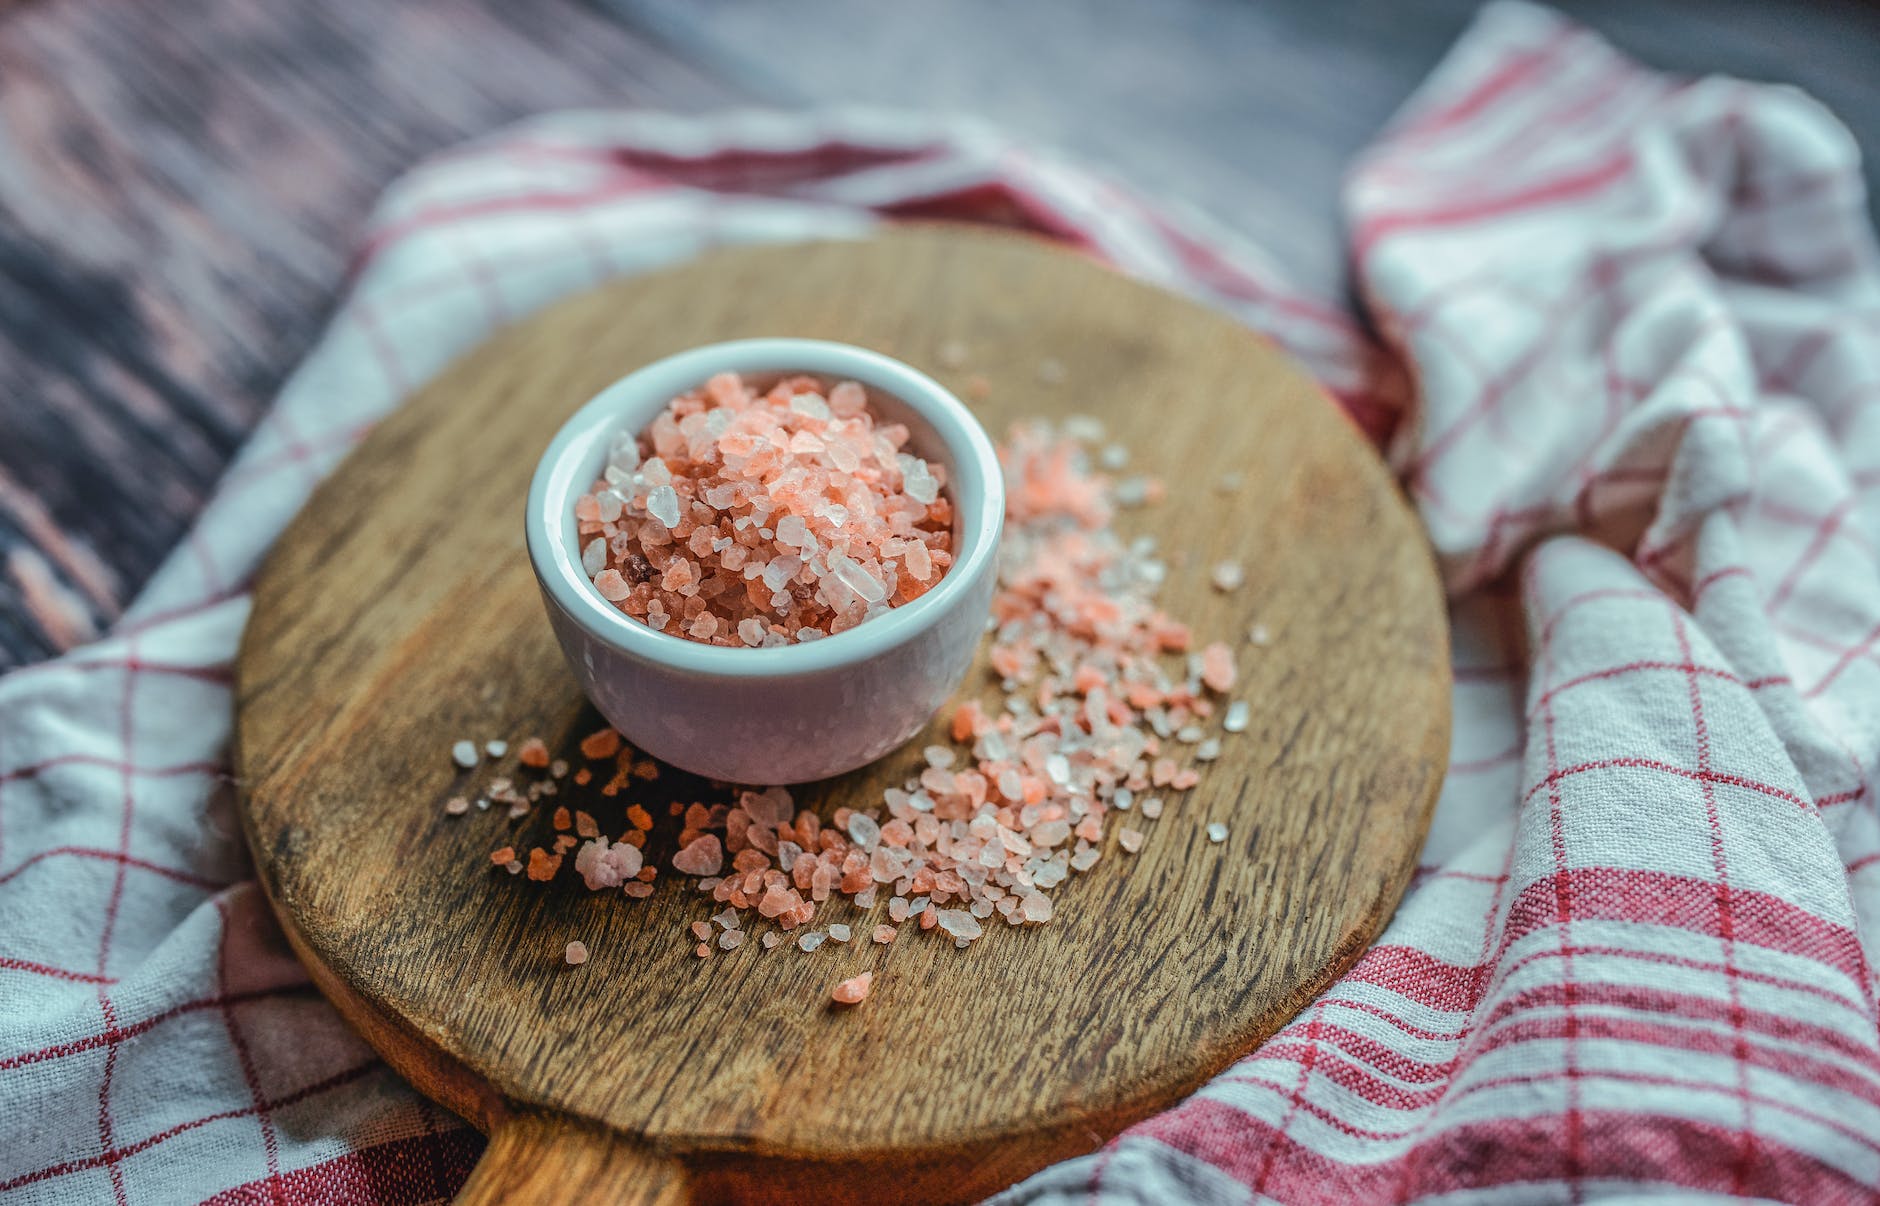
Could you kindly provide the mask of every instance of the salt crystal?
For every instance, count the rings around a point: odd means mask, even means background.
[[[579,940],[567,942],[564,954],[565,962],[570,965],[582,965],[590,958],[588,948]]]
[[[1123,850],[1132,854],[1138,852],[1141,848],[1145,839],[1145,835],[1139,831],[1125,827],[1119,830],[1119,842]]]
[[[1220,738],[1209,738],[1200,743],[1195,752],[1196,761],[1207,762],[1217,759],[1220,755],[1222,747]]]
[[[459,740],[453,744],[451,751],[454,762],[460,767],[466,769],[474,768],[480,760],[478,748],[474,742],[467,740]]]
[[[509,747],[507,741],[497,740],[492,740],[485,743],[485,753],[491,758],[500,759],[506,755]]]
[[[1219,822],[1209,823],[1206,830],[1208,838],[1211,843],[1218,844],[1225,841],[1228,833],[1227,825]]]
[[[646,509],[649,515],[668,529],[677,528],[679,521],[679,511],[677,494],[670,485],[660,485],[649,492],[646,501]]]
[[[865,850],[872,850],[879,840],[880,826],[874,819],[863,813],[851,813],[847,823],[847,831],[852,841]]]
[[[955,938],[969,941],[980,936],[983,932],[979,922],[969,911],[956,909],[945,909],[938,912],[938,923],[940,928]]]
[[[467,798],[460,796],[449,798],[444,807],[444,811],[450,815],[463,815],[469,811],[470,805]]]
[[[1269,628],[1264,624],[1256,623],[1249,628],[1248,639],[1252,644],[1263,647],[1271,644],[1272,638]]]
[[[721,933],[717,939],[717,943],[720,949],[727,950],[735,949],[744,941],[745,933],[736,929],[730,929]]]
[[[1164,802],[1160,797],[1149,797],[1143,801],[1141,808],[1142,815],[1150,819],[1157,819],[1163,814]]]
[[[1229,733],[1241,733],[1247,729],[1250,717],[1250,707],[1247,701],[1237,700],[1231,703],[1226,710],[1222,723],[1225,731]]]
[[[838,923],[828,926],[828,935],[831,940],[844,943],[850,941],[852,931],[848,925]]]
[[[780,934],[774,930],[766,932],[763,936],[761,942],[765,949],[773,949],[781,943],[782,939]]]
[[[1240,563],[1231,560],[1217,563],[1211,571],[1211,581],[1215,588],[1224,592],[1230,592],[1238,589],[1244,582],[1244,571]]]
[[[813,952],[825,942],[825,935],[818,931],[810,931],[802,934],[798,937],[797,944],[802,951]]]
[[[866,998],[872,986],[873,973],[865,972],[858,976],[838,983],[831,991],[832,1000],[838,1004],[851,1005],[858,1004]]]

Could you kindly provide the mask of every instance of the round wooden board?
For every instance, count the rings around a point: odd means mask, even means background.
[[[1029,237],[937,227],[901,229],[864,242],[718,251],[670,273],[610,284],[502,332],[406,402],[317,493],[261,574],[240,661],[237,757],[247,831],[265,888],[303,960],[346,1014],[415,1085],[494,1134],[466,1199],[967,1201],[1100,1143],[1124,1126],[1174,1102],[1269,1035],[1356,958],[1384,925],[1411,874],[1447,760],[1449,698],[1444,607],[1426,542],[1383,465],[1348,422],[1294,364],[1228,319]],[[717,908],[671,875],[647,901],[491,872],[488,850],[549,840],[546,814],[509,822],[500,808],[451,819],[441,805],[472,782],[447,756],[452,740],[545,735],[565,756],[596,725],[552,640],[522,544],[522,500],[534,462],[563,418],[609,381],[655,358],[706,341],[757,335],[833,337],[884,350],[929,371],[968,397],[996,437],[1016,418],[1093,414],[1169,489],[1165,503],[1123,514],[1124,530],[1157,534],[1173,563],[1163,601],[1201,636],[1237,642],[1253,723],[1155,823],[1140,855],[1120,852],[1113,822],[1102,862],[1056,890],[1057,919],[1040,928],[995,927],[969,950],[911,931],[891,946],[828,943],[813,954],[746,946],[699,960],[682,929]],[[662,819],[648,851],[669,850],[668,800],[714,797],[708,785],[671,773],[622,796],[563,795],[618,834],[627,802],[645,800]],[[798,792],[815,809],[873,803],[918,764],[920,740],[876,765]],[[848,1012],[827,1006],[830,985],[866,969],[877,973],[870,1001]],[[1208,566],[1228,557],[1248,566],[1248,585],[1228,595],[1207,588]],[[585,967],[567,968],[562,946],[579,937],[593,953]],[[866,927],[845,902],[817,918]],[[939,363],[949,341],[969,350],[962,368]],[[1061,384],[1039,382],[1046,357],[1066,366]],[[1274,634],[1265,649],[1244,642],[1256,620]],[[1206,840],[1210,821],[1228,825],[1225,844]],[[982,664],[965,689],[992,686]]]

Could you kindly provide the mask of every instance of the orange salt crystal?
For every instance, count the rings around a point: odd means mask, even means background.
[[[561,806],[556,809],[552,817],[553,827],[557,830],[566,830],[571,827],[572,821],[570,811],[567,807]]]
[[[712,952],[712,948],[708,943],[701,942],[696,947],[694,952],[697,957],[702,958],[709,957]]]
[[[599,831],[597,823],[591,815],[584,811],[577,810],[574,815],[576,831],[582,838],[594,838],[599,836]]]
[[[623,885],[623,890],[626,895],[633,898],[644,898],[650,896],[654,890],[651,884],[636,880],[630,881]]]
[[[579,940],[567,942],[564,954],[566,964],[577,966],[583,964],[588,960],[589,954],[587,947]]]
[[[549,767],[550,755],[546,744],[539,738],[532,737],[525,740],[518,749],[518,759],[523,766],[538,769]]]
[[[504,846],[490,853],[490,861],[497,866],[505,866],[516,858],[516,853],[512,847]]]
[[[640,805],[636,804],[629,806],[626,812],[627,819],[634,828],[642,830],[650,830],[653,826],[653,819],[648,811]]]
[[[527,868],[528,877],[532,880],[545,881],[553,878],[562,863],[562,855],[550,855],[543,848],[537,847],[530,850]]]
[[[623,836],[622,841],[637,847],[643,847],[647,837],[646,831],[638,829],[631,829]]]
[[[557,855],[566,853],[566,851],[573,848],[578,842],[579,838],[572,834],[561,834],[555,839],[554,850]]]
[[[642,781],[653,781],[658,779],[660,773],[658,764],[650,759],[643,759],[632,763],[631,774]]]
[[[591,760],[601,760],[613,757],[621,748],[621,735],[613,728],[604,728],[586,736],[579,745],[583,756]]]
[[[845,1005],[856,1005],[866,998],[872,985],[873,976],[872,972],[865,972],[855,977],[838,983],[832,990],[831,997],[834,1002]]]

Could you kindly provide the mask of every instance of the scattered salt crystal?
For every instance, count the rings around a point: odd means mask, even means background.
[[[851,929],[847,924],[831,924],[828,929],[828,935],[831,940],[844,943],[850,941],[851,935]]]
[[[1160,797],[1149,797],[1143,801],[1141,808],[1142,815],[1150,819],[1157,819],[1163,814],[1164,802]]]
[[[896,927],[885,924],[879,924],[873,929],[872,937],[873,943],[886,945],[893,942],[897,934]]]
[[[1129,450],[1121,444],[1110,444],[1103,448],[1099,460],[1103,468],[1114,471],[1123,469],[1128,462]]]
[[[1223,719],[1223,729],[1229,733],[1241,733],[1247,729],[1250,717],[1250,707],[1247,701],[1237,699],[1228,706]]]
[[[1272,637],[1269,629],[1265,624],[1257,623],[1249,627],[1248,640],[1254,645],[1264,647],[1271,643]]]
[[[480,758],[478,748],[474,742],[467,740],[459,740],[452,745],[451,752],[454,762],[463,769],[471,769],[478,765]]]
[[[444,806],[444,811],[450,815],[463,815],[469,811],[470,805],[468,799],[462,796],[456,796],[449,799]]]
[[[735,929],[730,929],[723,932],[718,936],[717,943],[720,949],[727,950],[735,949],[744,941],[745,935],[743,931]]]
[[[1211,571],[1211,581],[1215,588],[1224,592],[1232,592],[1244,584],[1244,570],[1239,562],[1228,560],[1216,564]]]
[[[500,759],[506,755],[509,747],[507,741],[497,740],[492,740],[485,743],[485,753],[491,758]]]
[[[938,924],[941,929],[955,938],[969,941],[980,936],[983,932],[978,920],[969,911],[956,909],[946,909],[938,911]]]
[[[866,998],[872,985],[873,973],[865,972],[860,975],[837,984],[831,991],[832,1000],[838,1004],[851,1005],[858,1004]]]
[[[1188,724],[1178,730],[1176,734],[1177,739],[1185,743],[1192,744],[1199,741],[1203,738],[1205,731],[1201,726],[1194,724]]]
[[[761,943],[765,949],[773,949],[781,943],[782,939],[780,933],[774,930],[766,932],[761,939]]]
[[[1145,835],[1139,831],[1126,827],[1122,827],[1119,832],[1119,842],[1123,850],[1132,854],[1138,852],[1141,848],[1145,839]]]
[[[797,944],[802,951],[813,952],[825,942],[825,935],[818,931],[808,931],[798,937]]]
[[[590,958],[588,948],[579,940],[567,942],[564,954],[565,962],[570,965],[582,965]]]
[[[1226,825],[1219,822],[1209,823],[1206,830],[1209,841],[1216,844],[1224,842],[1228,832]]]
[[[675,869],[687,874],[701,876],[715,876],[723,866],[723,850],[719,838],[711,834],[706,834],[695,839],[678,851],[672,857],[672,864]]]
[[[721,928],[726,930],[738,928],[740,922],[739,913],[734,909],[728,908],[712,916],[711,921]]]
[[[863,813],[856,812],[850,815],[846,828],[851,840],[865,850],[872,850],[880,839],[880,826],[874,819]]]
[[[1219,757],[1222,749],[1220,738],[1209,738],[1200,743],[1195,752],[1196,761],[1206,762],[1213,761]]]

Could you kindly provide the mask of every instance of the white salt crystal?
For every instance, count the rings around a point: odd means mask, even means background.
[[[809,931],[799,936],[796,943],[802,951],[809,952],[816,950],[825,940],[825,935],[819,931]]]
[[[1164,804],[1162,798],[1153,796],[1144,800],[1141,806],[1142,815],[1150,819],[1155,819],[1162,815]]]
[[[1270,644],[1272,639],[1270,631],[1266,625],[1257,623],[1251,626],[1248,635],[1249,641],[1255,645],[1264,647]]]
[[[1228,833],[1227,826],[1219,822],[1209,823],[1206,830],[1208,838],[1211,843],[1218,844],[1225,841]]]
[[[649,492],[646,501],[647,513],[668,529],[675,528],[679,520],[679,506],[676,491],[669,485],[659,485]]]
[[[1223,721],[1223,729],[1229,733],[1240,733],[1247,729],[1250,717],[1250,706],[1245,700],[1232,701],[1227,709]]]
[[[923,504],[931,504],[937,499],[939,487],[926,462],[918,458],[905,454],[899,454],[897,460],[903,475],[903,491],[911,498]]]
[[[584,571],[591,578],[605,568],[607,563],[607,547],[605,538],[597,536],[586,545],[582,552],[582,563]]]
[[[794,412],[825,421],[832,417],[829,408],[821,397],[812,393],[802,393],[792,397],[790,407]]]
[[[956,757],[955,752],[948,747],[936,744],[927,746],[923,750],[923,757],[929,766],[944,769],[949,768],[954,764]]]
[[[874,819],[863,813],[853,812],[848,818],[847,831],[852,841],[865,850],[872,850],[880,840],[880,826]]]
[[[851,930],[848,925],[837,923],[829,926],[828,933],[829,938],[838,942],[848,942],[851,938]]]
[[[453,759],[458,766],[465,769],[474,768],[479,762],[479,752],[475,743],[468,740],[459,740],[453,744],[451,752]]]
[[[980,936],[984,932],[978,920],[968,910],[952,909],[938,910],[937,917],[939,928],[957,939],[969,941]]]
[[[1232,592],[1244,584],[1244,570],[1239,563],[1231,560],[1220,562],[1214,566],[1211,573],[1211,580],[1216,589],[1225,592]]]
[[[886,596],[886,591],[881,582],[872,576],[857,563],[844,556],[836,556],[831,563],[832,573],[839,581],[869,603],[881,602]]]
[[[1213,761],[1219,757],[1222,747],[1219,738],[1207,738],[1196,748],[1195,755],[1196,760],[1204,762]]]
[[[501,758],[506,755],[508,748],[508,742],[500,740],[491,740],[485,744],[485,753],[492,758]]]
[[[742,943],[745,937],[744,932],[734,929],[722,932],[718,937],[717,942],[720,948],[726,950],[734,949]]]
[[[1098,460],[1104,469],[1113,470],[1121,470],[1128,462],[1128,449],[1120,444],[1110,444],[1103,449]]]

